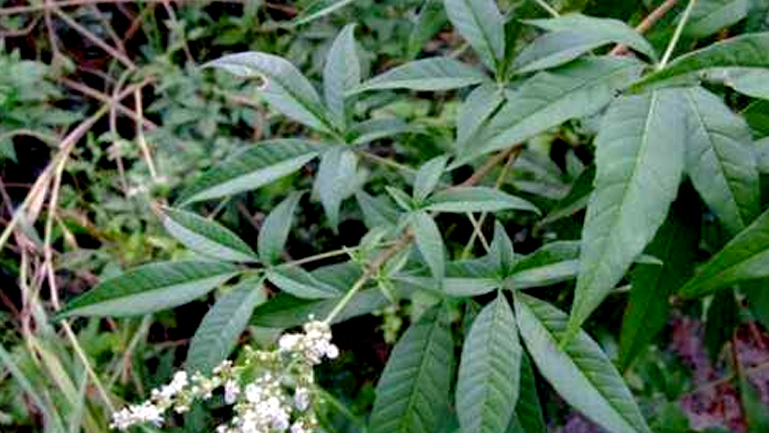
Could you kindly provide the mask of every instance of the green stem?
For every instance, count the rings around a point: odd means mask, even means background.
[[[535,4],[536,3],[542,8],[547,11],[550,15],[556,18],[560,16],[559,12],[551,6],[544,0],[535,0]]]
[[[671,57],[680,38],[684,28],[689,19],[692,10],[697,1],[698,0],[690,0],[686,8],[683,13],[682,17],[678,24],[662,58],[657,68],[659,70],[664,69]]]

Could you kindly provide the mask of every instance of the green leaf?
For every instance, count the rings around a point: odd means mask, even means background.
[[[566,260],[524,270],[517,271],[513,271],[511,275],[505,279],[504,284],[506,288],[514,290],[521,290],[538,287],[545,287],[576,278],[578,274],[580,265],[579,260]]]
[[[369,424],[369,433],[430,433],[438,431],[445,419],[448,410],[454,360],[454,347],[451,334],[439,313],[440,305],[425,312],[418,322],[409,328],[395,346],[385,367],[376,389],[376,396]]]
[[[686,145],[686,171],[696,189],[704,201],[730,232],[738,233],[760,213],[760,201],[759,178],[750,130],[744,119],[732,112],[719,97],[699,87],[680,91],[687,104],[687,118],[689,126]]]
[[[762,432],[769,431],[769,414],[766,409],[766,406],[761,397],[760,391],[751,381],[749,377],[744,371],[744,366],[740,366],[739,382],[740,398],[742,409],[749,427],[749,432]]]
[[[485,307],[475,319],[463,347],[456,390],[456,404],[460,425],[463,433],[501,433],[509,424],[513,414],[512,408],[518,400],[522,349],[518,337],[513,313],[504,295],[500,293],[497,298]]]
[[[614,433],[651,433],[630,391],[616,369],[597,343],[591,339],[587,333],[581,331],[562,349],[558,346],[567,330],[567,314],[544,302],[521,293],[516,293],[514,297],[516,317],[521,336],[539,371],[548,381],[563,399],[591,420],[605,429]]]
[[[499,275],[503,277],[509,276],[515,265],[516,259],[513,244],[505,229],[499,221],[495,221],[493,238],[490,246],[491,250],[489,253],[498,270]]]
[[[425,0],[421,8],[416,22],[409,36],[407,47],[407,59],[414,59],[422,50],[430,39],[443,28],[447,21],[447,17],[445,13],[441,0]]]
[[[399,212],[395,204],[384,195],[374,197],[359,189],[356,193],[356,198],[363,214],[364,222],[367,228],[372,229],[378,227],[389,226],[393,226],[397,224]]]
[[[747,34],[735,37],[711,44],[701,49],[684,55],[674,60],[663,69],[648,75],[630,87],[631,91],[638,91],[652,87],[667,86],[690,82],[692,77],[699,73],[718,68],[769,68],[769,32],[761,33]]]
[[[463,213],[466,212],[493,212],[509,209],[531,211],[539,214],[539,210],[534,205],[527,201],[492,188],[484,187],[454,187],[433,194],[426,202],[425,209],[430,211]]]
[[[245,52],[234,54],[229,54],[206,64],[206,66],[219,68],[227,71],[239,77],[248,78],[258,78],[263,80],[260,92],[266,101],[279,111],[289,117],[312,128],[325,132],[329,132],[329,122],[325,117],[323,105],[318,94],[312,85],[296,67],[284,58],[270,54],[259,52]]]
[[[651,59],[656,59],[656,55],[652,46],[635,30],[619,20],[592,17],[579,14],[569,14],[557,18],[525,21],[529,23],[552,32],[542,36],[524,48],[516,58],[514,64],[518,73],[524,73],[549,68],[563,64],[573,60],[588,52],[607,44],[616,43],[622,44],[632,48],[644,54]]]
[[[506,433],[546,433],[545,422],[537,390],[534,373],[529,356],[522,350],[520,377],[520,389],[518,401],[516,405],[515,414]]]
[[[631,289],[620,332],[620,345],[617,365],[621,371],[626,370],[632,362],[652,341],[668,322],[669,298],[691,275],[694,267],[699,239],[698,225],[699,215],[697,204],[679,199],[673,206],[671,213],[648,247],[647,252],[661,259],[664,265],[637,265],[631,275]]]
[[[305,9],[298,15],[294,19],[292,23],[293,25],[297,26],[308,23],[330,14],[339,9],[355,1],[356,0],[315,0]]]
[[[417,248],[430,269],[433,277],[439,280],[443,278],[445,271],[445,249],[441,233],[434,221],[426,212],[418,211],[411,216],[411,224]]]
[[[211,309],[204,316],[191,341],[185,365],[185,369],[192,372],[210,373],[210,371],[228,357],[235,347],[240,336],[246,328],[255,307],[266,300],[266,295],[262,287],[263,279],[248,279],[239,283],[229,291],[219,298]]]
[[[593,182],[595,175],[595,166],[591,165],[584,170],[574,182],[568,194],[555,205],[550,211],[548,215],[536,224],[541,227],[574,215],[578,212],[587,207],[589,197],[593,190]]]
[[[310,299],[327,298],[332,298],[340,296],[340,291],[333,287],[320,281],[308,272],[297,266],[280,266],[268,270],[266,274],[268,280],[283,291],[297,297]]]
[[[259,256],[265,264],[275,264],[280,258],[285,246],[293,220],[293,216],[303,193],[297,192],[292,193],[272,210],[265,219],[260,230],[257,242]]]
[[[488,83],[477,87],[472,90],[460,107],[457,116],[457,143],[460,148],[466,146],[467,140],[479,131],[482,126],[503,103],[505,99],[503,92],[494,84]]]
[[[422,91],[430,91],[447,90],[471,86],[482,82],[488,78],[483,73],[472,67],[448,57],[434,57],[410,62],[392,69],[365,82],[356,88],[354,92],[361,92],[371,90],[394,89],[408,89]]]
[[[414,209],[413,201],[410,196],[400,189],[393,187],[389,186],[385,186],[385,189],[388,194],[403,211],[410,211]]]
[[[741,288],[745,294],[748,303],[748,307],[753,316],[766,328],[769,328],[769,288],[766,280],[760,280],[758,281],[743,283]]]
[[[319,320],[327,316],[340,301],[341,297],[319,300],[297,298],[285,293],[281,293],[269,301],[255,309],[251,320],[251,325],[284,329],[299,326],[307,322],[311,316]],[[367,289],[355,294],[352,299],[345,307],[342,313],[335,317],[332,323],[339,323],[354,317],[365,315],[384,308],[391,303],[378,289]]]
[[[239,262],[253,262],[257,261],[256,255],[250,247],[233,232],[213,221],[193,213],[171,208],[164,208],[163,225],[170,234],[189,249],[212,257],[221,260]]]
[[[584,321],[621,279],[634,260],[638,257],[664,221],[671,203],[677,194],[684,163],[685,120],[683,116],[684,107],[679,94],[674,91],[658,91],[643,95],[622,97],[612,104],[603,119],[596,140],[596,167],[595,191],[588,206],[586,220],[583,227],[580,271],[569,325],[571,333],[575,333]]]
[[[694,7],[691,12],[689,19],[684,29],[684,35],[693,38],[703,38],[716,33],[723,28],[728,27],[740,21],[746,17],[750,8],[750,0],[700,0]]]
[[[359,146],[377,140],[399,134],[420,132],[420,129],[401,120],[396,118],[384,118],[380,119],[372,119],[358,123],[352,126],[350,133],[350,144],[354,146]]]
[[[345,94],[359,84],[361,80],[360,62],[357,55],[354,34],[355,24],[349,24],[344,27],[335,40],[328,52],[323,72],[324,95],[327,107],[334,122],[343,130],[345,125]]]
[[[189,302],[209,292],[235,275],[240,268],[229,263],[205,261],[174,261],[148,264],[128,271],[116,277],[106,280],[87,292],[74,298],[57,314],[58,319],[73,316],[125,316],[146,314],[175,307]]]
[[[415,178],[413,190],[413,197],[415,201],[420,202],[424,200],[435,189],[439,182],[441,176],[446,168],[448,160],[448,156],[438,156],[424,163],[419,169]]]
[[[750,126],[753,133],[759,137],[765,137],[769,136],[769,100],[759,100],[754,101],[741,111],[741,113]]]
[[[483,63],[492,71],[499,72],[499,68],[504,56],[505,50],[504,19],[497,7],[494,0],[444,0],[447,15],[453,26],[474,49]]]
[[[681,288],[679,295],[685,298],[692,298],[704,296],[717,290],[740,282],[769,277],[769,211],[766,211],[749,226],[738,234],[703,266],[700,271]]]
[[[738,70],[725,72],[725,78],[724,83],[738,92],[756,98],[769,100],[769,70],[757,69],[755,70]]]
[[[357,186],[357,157],[354,152],[345,146],[337,146],[324,152],[321,158],[315,185],[330,225],[335,228],[339,225],[340,209],[342,202],[353,193]]]
[[[606,106],[614,97],[616,91],[624,87],[637,77],[643,66],[640,62],[626,58],[608,57],[599,57],[578,60],[555,70],[540,72],[522,83],[520,87],[509,97],[507,102],[479,133],[479,140],[470,140],[474,145],[459,154],[463,161],[488,153],[507,148],[516,143],[522,142],[570,119],[585,117],[594,114]]]
[[[273,181],[293,173],[317,156],[316,146],[306,141],[294,139],[281,139],[261,142],[229,158],[221,164],[208,171],[182,194],[182,202],[187,203],[218,198],[250,190],[254,190]]]
[[[732,337],[736,328],[739,324],[740,320],[739,315],[739,307],[735,301],[734,291],[731,289],[716,292],[707,310],[705,324],[704,342],[711,361],[715,363],[718,359],[723,347]]]

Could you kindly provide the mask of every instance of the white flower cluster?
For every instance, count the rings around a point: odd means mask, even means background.
[[[213,370],[213,376],[209,378],[195,372],[190,379],[185,371],[176,373],[170,383],[158,389],[153,390],[149,401],[128,407],[114,414],[111,427],[122,430],[139,423],[150,422],[158,426],[163,422],[163,413],[172,408],[177,413],[186,412],[195,399],[210,399],[216,389],[222,387],[225,403],[233,406],[234,415],[230,422],[219,426],[216,433],[311,433],[318,425],[313,408],[315,384],[313,366],[318,365],[325,358],[333,359],[338,356],[339,350],[331,341],[331,330],[325,322],[312,321],[304,325],[302,334],[287,334],[280,337],[278,351],[256,351],[246,346],[246,356],[240,365],[235,366],[228,360]]]

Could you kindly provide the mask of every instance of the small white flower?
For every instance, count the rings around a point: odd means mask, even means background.
[[[311,396],[309,389],[302,387],[300,387],[295,390],[294,400],[296,408],[303,412],[307,410],[310,404]]]
[[[237,398],[240,393],[240,389],[237,383],[233,380],[229,380],[225,383],[224,392],[224,398],[226,404],[234,404]]]

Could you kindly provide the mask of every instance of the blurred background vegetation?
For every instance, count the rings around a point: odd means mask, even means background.
[[[310,132],[268,109],[255,92],[259,83],[240,80],[199,66],[226,53],[253,50],[281,54],[316,81],[332,39],[346,23],[355,22],[366,77],[411,59],[439,54],[467,58],[467,47],[447,24],[440,0],[250,1],[1,0],[0,9],[0,253],[0,432],[107,432],[111,408],[140,399],[182,365],[190,338],[214,297],[150,317],[114,320],[92,319],[54,325],[48,318],[63,302],[106,277],[142,263],[188,254],[165,233],[155,211],[206,169],[251,142]],[[648,351],[628,374],[629,381],[645,405],[663,405],[657,431],[683,432],[694,426],[746,432],[746,417],[766,409],[769,392],[769,337],[761,323],[733,300],[726,300],[713,323],[702,324],[700,311],[677,311],[655,350]],[[343,324],[334,332],[344,355],[340,361],[322,368],[321,382],[329,392],[324,422],[329,431],[360,432],[373,399],[373,389],[393,339],[409,316],[408,308],[388,310]],[[407,99],[386,92],[368,95],[359,101],[355,111],[373,117],[394,115],[427,132],[371,142],[371,178],[383,185],[393,180],[392,167],[428,159],[450,145],[460,93],[410,94]],[[579,194],[577,177],[591,163],[584,145],[592,132],[589,121],[557,129],[524,154],[504,182],[549,210],[570,194]],[[195,210],[219,221],[248,239],[254,239],[265,214],[292,188],[311,188],[310,173],[304,173],[216,204],[200,205]],[[322,219],[319,205],[305,196],[286,253],[295,259],[357,243],[366,230],[358,218],[346,218],[337,234]],[[661,2],[656,0],[550,0],[555,9],[617,18],[635,25]],[[571,413],[546,389],[540,389],[553,429],[572,433],[598,430]],[[518,20],[548,16],[534,1],[500,0],[521,45],[534,35]],[[594,333],[610,354],[621,318],[621,303],[610,300],[600,311]],[[719,351],[731,338],[756,386],[740,386],[724,367],[735,360]],[[517,250],[525,254],[536,248],[546,234],[541,227],[519,222],[514,231]],[[218,423],[198,406],[169,431],[199,433]],[[449,249],[462,249],[471,229],[447,220]],[[669,39],[673,12],[646,34],[657,47]],[[759,132],[769,112],[766,102],[743,107]],[[268,343],[276,332],[252,326],[245,338],[253,344]],[[758,30],[769,27],[764,9],[740,24]],[[577,239],[580,225],[568,218],[554,223]],[[326,5],[335,8],[322,16],[312,15]],[[721,245],[713,228],[712,250]],[[43,418],[57,421],[44,427]]]

